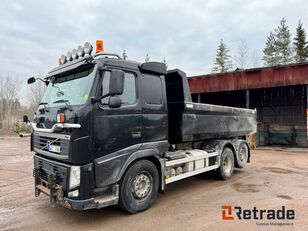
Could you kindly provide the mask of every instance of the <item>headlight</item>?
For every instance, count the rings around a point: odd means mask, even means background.
[[[78,197],[79,195],[79,190],[78,189],[70,192],[68,192],[68,196],[71,197]]]
[[[71,166],[70,172],[69,187],[70,190],[74,188],[79,186],[80,184],[80,166]]]

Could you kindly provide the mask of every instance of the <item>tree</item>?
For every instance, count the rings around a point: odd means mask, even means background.
[[[166,66],[166,67],[168,70],[168,66],[165,56],[164,56],[162,61]]]
[[[250,61],[251,65],[250,66],[254,68],[256,67],[260,67],[261,65],[261,52],[259,50],[255,50],[252,52],[251,59],[251,63]]]
[[[283,18],[280,22],[280,26],[278,26],[275,30],[276,37],[274,42],[276,49],[278,61],[279,64],[287,64],[291,62],[292,62],[292,57],[291,38],[291,34],[286,24],[286,20]]]
[[[232,70],[232,63],[230,59],[231,57],[229,54],[230,50],[228,49],[226,45],[223,41],[223,39],[221,39],[220,43],[217,49],[216,57],[214,62],[214,66],[212,70],[212,73],[223,73],[229,71],[231,68]]]
[[[287,64],[291,62],[292,62],[292,57],[291,38],[291,34],[286,23],[286,21],[283,17],[281,21],[280,20],[280,25],[275,29],[275,33],[270,32],[270,34],[267,38],[266,42],[266,46],[263,50],[264,55],[263,57],[264,63],[266,66],[270,66],[282,64]]]
[[[249,60],[248,53],[248,49],[247,44],[245,40],[241,40],[239,44],[237,49],[237,53],[234,58],[235,66],[241,69],[246,69],[249,65],[249,63],[248,58]]]
[[[5,107],[4,92],[5,88],[4,81],[4,77],[0,77],[0,130],[3,126],[3,121],[5,117]]]
[[[263,50],[264,55],[263,56],[262,60],[264,61],[264,65],[268,66],[272,66],[277,65],[279,61],[277,55],[277,51],[275,43],[275,34],[271,32],[270,31],[270,35],[267,38],[266,42],[266,46]]]
[[[308,47],[306,39],[306,33],[300,20],[299,22],[296,31],[296,35],[293,42],[295,54],[294,55],[294,60],[297,62],[302,62],[308,59]]]
[[[5,78],[0,76],[0,99],[3,99],[4,97],[4,91],[5,87],[4,82]]]
[[[147,53],[145,58],[145,62],[149,62],[150,61],[150,57],[148,53]]]
[[[8,116],[12,114],[12,109],[13,111],[12,105],[13,107],[14,102],[18,95],[18,90],[19,90],[18,86],[20,85],[20,81],[10,76],[6,76],[5,80],[4,81],[4,88],[3,97],[6,101],[7,114]]]
[[[128,56],[126,50],[124,49],[122,54],[122,58],[125,60],[126,60]]]
[[[30,90],[27,96],[27,99],[30,105],[30,109],[35,110],[38,106],[41,101],[42,98],[46,88],[46,84],[44,82],[40,81],[36,81],[34,84],[30,85]],[[44,74],[40,73],[35,76],[38,78],[44,79]]]
[[[0,128],[4,127],[5,124],[6,126],[6,130],[10,130],[11,129],[15,119],[17,111],[20,110],[20,104],[17,98],[18,98],[18,93],[20,84],[20,80],[11,76],[7,76],[5,77],[0,77]]]

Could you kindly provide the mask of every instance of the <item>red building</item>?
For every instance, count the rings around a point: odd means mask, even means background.
[[[308,134],[308,62],[303,63],[284,65],[269,67],[249,69],[219,74],[212,74],[188,77],[193,101],[198,102],[222,105],[250,108],[257,108],[259,125],[257,137],[259,145],[278,144],[308,146],[308,142],[307,138]]]

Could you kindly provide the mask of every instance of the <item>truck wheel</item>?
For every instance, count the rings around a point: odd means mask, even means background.
[[[239,147],[239,150],[237,164],[239,168],[241,168],[245,167],[246,164],[248,160],[249,154],[249,150],[247,144],[243,143],[241,143]]]
[[[148,209],[156,199],[158,193],[159,183],[159,176],[158,171],[155,165],[151,162],[147,160],[142,160],[133,164],[128,170],[125,174],[120,183],[120,199],[119,203],[122,209],[130,213],[136,213]]]
[[[217,175],[220,179],[225,180],[229,179],[233,173],[234,167],[234,157],[233,153],[231,149],[227,147],[225,147],[222,152],[220,160],[220,166],[217,170]]]

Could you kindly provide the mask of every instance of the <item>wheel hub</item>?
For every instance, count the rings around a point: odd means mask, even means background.
[[[242,147],[239,154],[240,154],[239,157],[241,161],[245,161],[245,160],[247,156],[247,152],[245,147]]]
[[[230,172],[232,167],[231,168],[232,163],[231,165],[231,161],[230,157],[226,156],[223,161],[223,167],[225,171],[225,172],[229,173]]]
[[[137,199],[142,199],[149,195],[149,194],[152,189],[151,182],[152,182],[151,178],[149,174],[145,172],[141,172],[135,177],[132,183],[132,190],[133,196]]]

